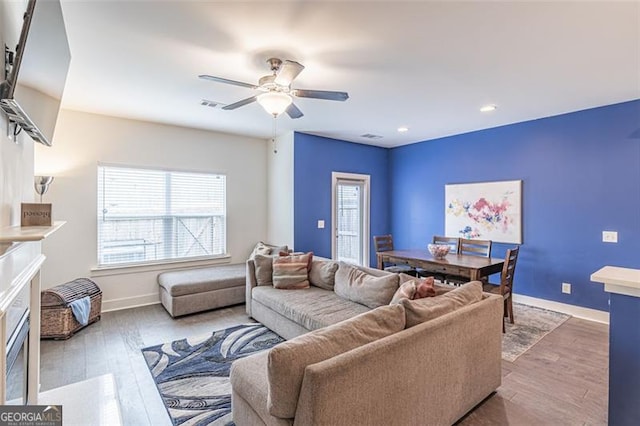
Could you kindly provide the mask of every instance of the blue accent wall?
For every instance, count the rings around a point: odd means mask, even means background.
[[[388,233],[390,227],[389,218],[389,184],[388,165],[389,153],[388,149],[353,143],[299,133],[294,133],[294,246],[296,251],[312,251],[318,256],[331,257],[331,197],[332,171],[370,175],[370,236]],[[317,229],[317,220],[325,220],[325,229]],[[370,263],[375,266],[375,253],[371,252]]]
[[[418,143],[389,150],[301,134],[295,134],[294,161],[294,237],[296,250],[311,250],[322,256],[330,257],[331,171],[338,171],[370,174],[372,187],[371,206],[371,235],[393,233],[396,247],[425,247],[434,234],[444,233],[444,184],[508,180],[523,180],[523,241],[515,276],[515,293],[599,310],[608,311],[609,294],[604,292],[602,284],[590,282],[590,274],[606,265],[640,269],[640,100],[629,102]],[[637,298],[612,294],[610,326],[610,381],[609,422],[613,425],[629,425],[637,423],[640,397],[640,337],[638,325],[640,310]],[[618,231],[618,244],[602,243],[602,230]],[[502,257],[509,245],[494,244],[493,257]],[[561,294],[561,282],[572,283],[572,295]],[[327,227],[321,231],[316,228],[317,219],[326,219]]]
[[[390,200],[391,230],[396,246],[405,248],[426,246],[434,234],[444,234],[444,184],[508,180],[523,180],[523,241],[515,277],[514,292],[539,298],[608,311],[608,297],[601,285],[590,281],[590,274],[606,265],[639,268],[640,263],[640,100],[408,145],[390,150]],[[602,230],[618,231],[619,242],[615,244],[602,242]],[[508,245],[495,244],[492,257],[503,257]],[[561,282],[572,283],[572,294],[561,294]]]
[[[611,293],[609,365],[609,410],[608,423],[612,426],[636,426],[640,421],[640,298],[626,295]]]

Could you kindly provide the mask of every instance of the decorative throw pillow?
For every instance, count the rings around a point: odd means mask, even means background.
[[[280,251],[279,254],[279,256],[283,257],[284,256],[292,256],[308,254],[309,253],[299,252],[292,252]],[[309,263],[307,267],[308,271],[312,270],[311,269],[311,265],[313,258],[313,252],[309,252],[312,256],[309,257]]]
[[[389,274],[379,277],[370,274],[352,265],[343,262],[339,262],[339,266],[335,276],[335,283],[334,290],[337,295],[345,299],[362,304],[372,309],[381,306],[389,304],[398,288],[398,274]]]
[[[402,284],[395,293],[389,305],[395,304],[399,304],[402,299],[406,299],[413,300],[416,292],[416,284],[413,280],[411,281],[407,281]]]
[[[356,348],[386,337],[403,330],[405,322],[404,309],[399,305],[378,308],[332,325],[313,331],[277,345],[269,351],[267,371],[268,375],[268,410],[271,415],[287,419],[295,417],[296,409],[306,367],[334,357]],[[346,399],[349,395],[343,395]]]
[[[333,291],[335,282],[335,274],[338,268],[338,263],[334,261],[320,261],[316,260],[311,263],[311,268],[309,272],[309,280],[311,285],[328,290]]]
[[[255,265],[255,272],[256,284],[259,286],[272,286],[273,284],[272,273],[273,275],[273,257],[266,255],[256,254],[253,260]]]
[[[436,296],[436,292],[434,286],[434,277],[428,277],[426,278],[417,280],[418,284],[416,286],[416,291],[413,299],[418,299],[428,297],[432,297]]]
[[[406,328],[410,327],[454,311],[459,308],[482,300],[482,283],[478,281],[472,281],[446,293],[438,296],[414,300],[402,299],[400,303],[405,307],[406,319]]]
[[[296,255],[273,257],[273,287],[280,289],[301,289],[309,287],[308,273],[311,261],[314,253],[310,252],[302,255]]]
[[[288,252],[288,248],[287,245],[281,246],[276,246],[265,243],[261,241],[256,244],[249,258],[254,259],[256,254],[265,255],[273,255],[278,253],[282,251],[284,252]]]
[[[272,248],[266,245],[264,242],[261,241],[256,244],[249,258],[254,259],[256,255],[260,254],[261,255],[270,255],[272,250]]]

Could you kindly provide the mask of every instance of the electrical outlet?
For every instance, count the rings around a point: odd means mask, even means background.
[[[318,220],[317,223],[317,228],[320,229],[324,229],[325,227],[325,221],[323,220]]]
[[[613,243],[617,243],[618,241],[618,233],[615,231],[603,231],[602,234],[602,241],[604,242]]]
[[[569,294],[571,294],[571,284],[569,283],[564,283],[563,281],[562,286],[562,293]]]

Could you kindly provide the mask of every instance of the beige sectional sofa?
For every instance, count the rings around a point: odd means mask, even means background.
[[[281,290],[265,285],[257,285],[255,263],[250,259],[247,263],[247,286],[246,301],[248,314],[288,340],[272,349],[234,362],[231,373],[233,417],[237,425],[451,425],[498,388],[501,382],[502,297],[482,293],[480,282],[471,283],[437,297],[372,308],[340,297],[323,283],[314,283],[304,290]],[[375,277],[389,277],[387,272],[366,268],[357,268]],[[314,260],[311,269],[322,267],[326,271],[329,264]]]

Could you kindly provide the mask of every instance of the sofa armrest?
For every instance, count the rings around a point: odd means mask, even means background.
[[[246,307],[246,312],[249,317],[253,316],[252,315],[251,307],[252,299],[252,289],[257,286],[257,283],[255,275],[255,263],[253,259],[248,259],[246,262],[246,285],[245,289],[246,293],[246,301],[245,299]]]
[[[306,367],[295,418],[295,425],[320,424],[388,424],[403,425],[426,424],[452,424],[501,385],[501,351],[503,302],[501,297],[489,296],[476,303],[324,361]]]

